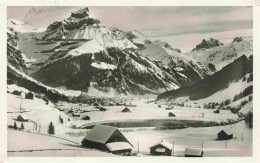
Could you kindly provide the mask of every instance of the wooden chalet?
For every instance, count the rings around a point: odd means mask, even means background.
[[[161,141],[159,142],[154,145],[150,147],[150,154],[153,155],[164,155],[171,156],[173,151],[173,144],[171,144],[165,141]]]
[[[81,143],[83,147],[84,146],[90,148],[96,148],[102,150],[106,150],[113,153],[117,154],[121,154],[125,155],[130,154],[133,147],[133,146],[121,132],[115,127],[103,125],[95,125],[87,134]]]

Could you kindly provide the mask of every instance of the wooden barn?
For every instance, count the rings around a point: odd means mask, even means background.
[[[173,151],[173,144],[171,144],[165,141],[161,141],[159,142],[154,145],[150,147],[150,154],[153,155],[164,155],[171,156]]]
[[[176,117],[176,115],[171,112],[169,112],[168,116],[172,117]]]
[[[220,113],[220,109],[219,111],[218,109],[213,112],[215,113]]]
[[[25,96],[26,99],[34,99],[34,94],[32,92],[28,92]]]
[[[130,112],[130,109],[127,107],[126,107],[120,112]]]
[[[230,129],[224,129],[226,130],[221,130],[217,135],[217,140],[228,140],[233,138],[233,131]]]
[[[28,122],[29,121],[29,117],[25,114],[23,114],[19,115],[16,119],[18,121],[24,122]]]
[[[83,115],[81,119],[84,120],[90,120],[90,117],[88,115],[84,115],[84,117]]]
[[[185,152],[184,153],[185,157],[203,157],[203,150],[202,149],[190,148],[185,148]]]
[[[113,153],[118,154],[130,154],[133,147],[133,146],[121,132],[115,127],[103,125],[96,125],[90,130],[82,141],[81,143],[83,147],[84,146],[90,148],[96,148],[102,150],[106,150]]]

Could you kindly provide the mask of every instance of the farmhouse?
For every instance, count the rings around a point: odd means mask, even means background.
[[[107,150],[113,153],[118,154],[129,154],[131,151],[133,146],[121,132],[115,127],[103,125],[96,125],[90,130],[82,141],[82,146],[88,147],[91,148],[95,148],[103,150]]]
[[[88,115],[84,115],[84,117],[83,115],[81,119],[84,120],[90,120],[90,117]]]
[[[30,92],[26,94],[25,97],[27,99],[34,99],[34,94],[31,92]]]
[[[165,141],[161,141],[159,142],[154,145],[150,147],[150,153],[153,155],[164,155],[171,156],[173,151],[173,144],[171,144]]]
[[[233,138],[233,131],[228,129],[224,129],[226,130],[222,130],[217,134],[218,136],[217,140],[228,140]]]
[[[168,116],[172,117],[176,117],[176,115],[171,112],[169,112]]]
[[[219,111],[218,109],[213,112],[215,113],[220,113],[220,109]]]
[[[127,107],[126,107],[121,111],[124,112],[130,112],[129,108]]]
[[[18,121],[27,122],[28,122],[29,118],[26,114],[22,114],[18,116],[16,120]]]
[[[184,152],[185,157],[203,157],[203,150],[201,149],[189,148],[185,148],[185,154]]]

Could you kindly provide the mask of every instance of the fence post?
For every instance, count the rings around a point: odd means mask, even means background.
[[[173,140],[173,145],[172,152],[172,156],[174,156],[174,142]]]
[[[139,153],[139,142],[137,142],[138,150],[138,155]]]

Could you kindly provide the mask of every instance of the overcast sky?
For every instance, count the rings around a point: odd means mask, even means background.
[[[252,7],[209,7],[205,6],[201,7],[188,7],[185,6],[181,7],[88,7],[92,16],[100,20],[102,24],[108,27],[116,27],[125,31],[134,30],[141,31],[149,37],[162,37],[178,35],[183,35],[197,33],[203,34],[206,33],[232,31],[243,29],[253,29],[253,11]],[[83,7],[69,7],[57,6],[53,7],[49,6],[35,7],[28,6],[30,7],[8,7],[8,19],[13,18],[33,26],[45,28],[54,21],[59,21],[70,16],[71,12]]]

